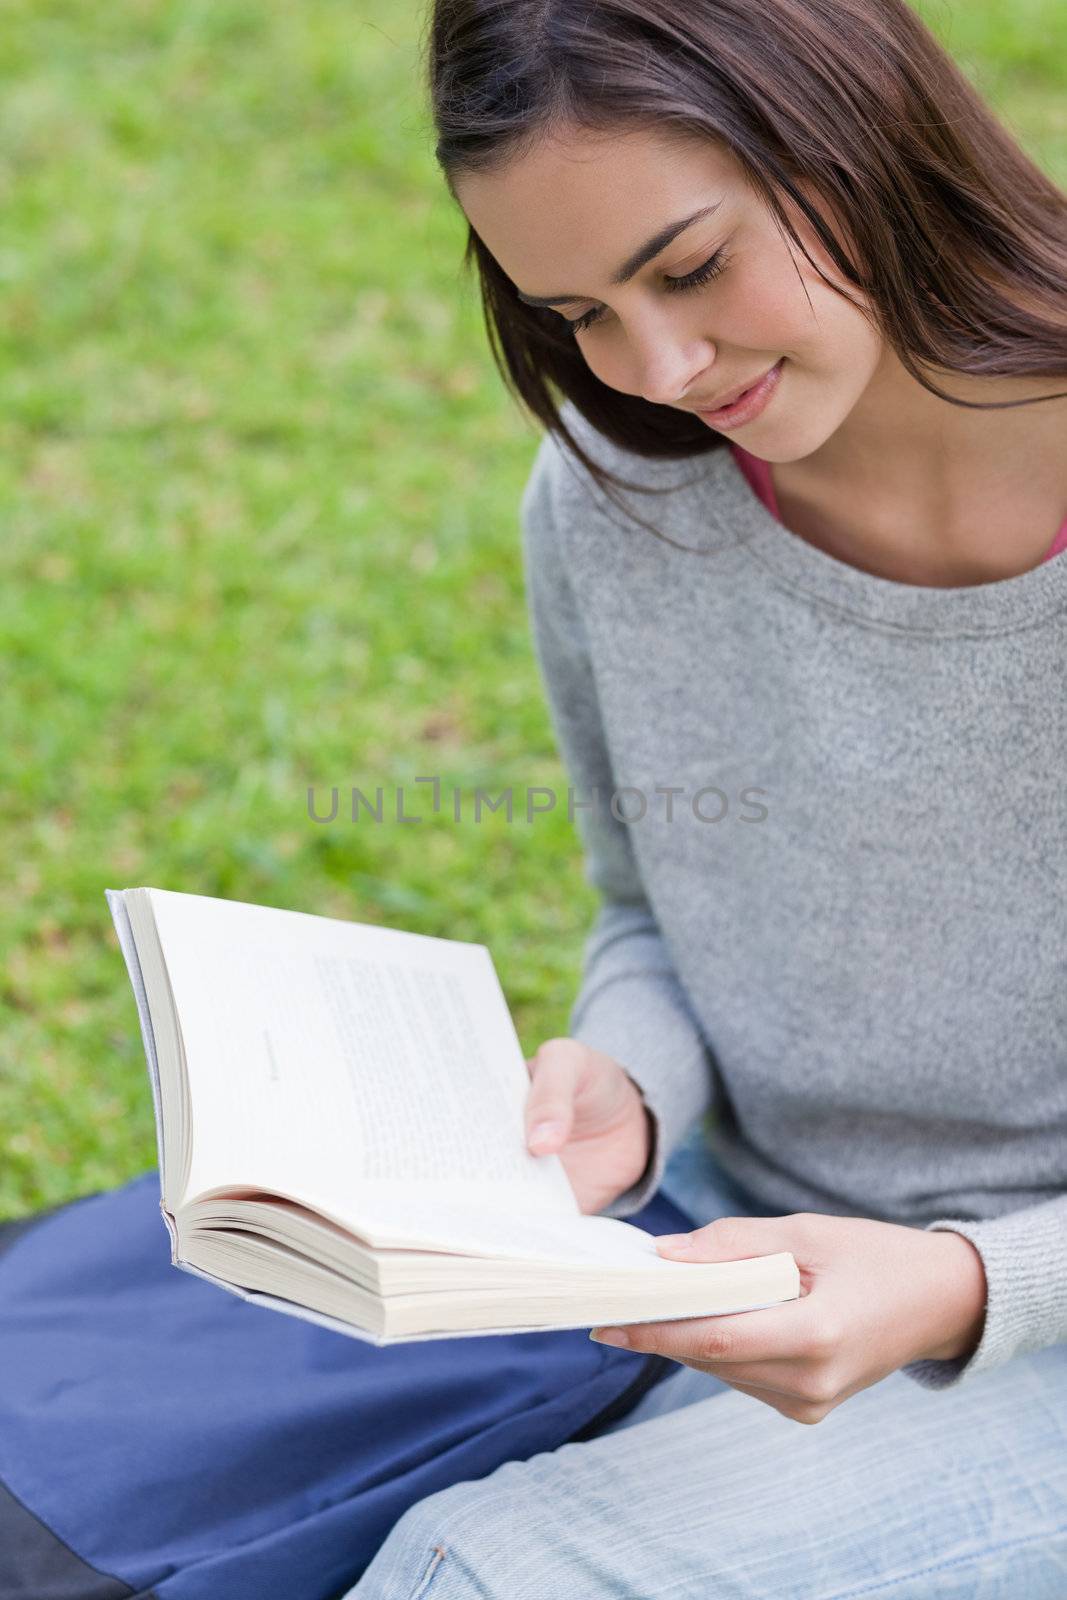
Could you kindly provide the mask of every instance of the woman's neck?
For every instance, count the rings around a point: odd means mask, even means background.
[[[773,482],[782,521],[796,533],[858,568],[899,581],[935,586],[964,586],[1018,575],[1039,564],[1067,515],[1067,397],[1009,409],[975,410],[950,404],[929,393],[908,374],[894,357],[885,361],[848,417],[823,446],[800,461],[772,465]],[[976,378],[944,373],[935,380],[949,393],[967,400],[1020,400],[1067,390],[1067,380]]]

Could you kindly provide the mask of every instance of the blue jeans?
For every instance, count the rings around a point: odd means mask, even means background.
[[[847,1399],[816,1427],[800,1425],[709,1375],[682,1366],[597,1437],[501,1466],[483,1479],[458,1483],[417,1503],[401,1517],[347,1600],[849,1600],[862,1595],[903,1600],[1067,1600],[1067,1345],[1058,1344],[941,1391],[926,1390],[899,1372]],[[663,1188],[698,1221],[758,1211],[716,1170],[696,1127],[670,1161]]]

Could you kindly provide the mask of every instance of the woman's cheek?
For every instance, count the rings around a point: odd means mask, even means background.
[[[767,265],[738,270],[717,308],[717,324],[720,339],[737,349],[763,352],[770,356],[790,355],[810,332],[811,315],[804,289],[786,256],[784,276]]]

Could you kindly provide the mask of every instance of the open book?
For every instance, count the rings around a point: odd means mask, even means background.
[[[559,1156],[529,1154],[523,1135],[529,1073],[488,949],[482,945],[222,899],[142,887],[105,891],[136,997],[155,1106],[163,1216],[170,1233],[172,1263],[249,1299],[381,1345],[412,1339],[565,1328],[699,1316],[763,1307],[799,1295],[798,1268],[789,1252],[712,1265],[669,1261],[657,1255],[653,1236],[623,1220],[582,1214]]]

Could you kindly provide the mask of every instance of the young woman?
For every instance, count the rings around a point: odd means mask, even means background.
[[[791,1250],[804,1286],[798,1301],[738,1315],[593,1331],[680,1363],[620,1426],[422,1500],[396,1526],[353,1595],[438,1600],[794,1600],[862,1595],[1047,1600],[1067,1595],[1067,335],[1067,198],[1027,159],[902,0],[437,0],[429,57],[439,162],[468,222],[493,345],[507,384],[547,429],[521,507],[536,648],[600,906],[567,1039],[548,1040],[530,1061],[529,1148],[561,1156],[585,1210],[631,1215],[660,1183],[703,1225],[660,1251],[695,1262]]]

